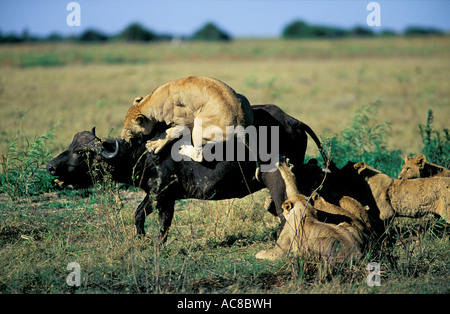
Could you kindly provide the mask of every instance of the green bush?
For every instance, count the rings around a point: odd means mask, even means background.
[[[39,136],[36,136],[32,142],[26,141],[22,148],[18,143],[17,138],[11,142],[8,152],[1,156],[0,164],[2,171],[0,175],[0,193],[7,193],[11,198],[14,201],[22,197],[30,196],[50,191],[54,189],[53,177],[46,171],[45,166],[47,162],[52,158],[47,147],[48,141],[52,139],[53,135],[53,127],[48,131]]]
[[[438,131],[432,129],[433,117],[433,113],[431,109],[428,112],[426,125],[419,124],[419,128],[420,134],[424,145],[421,152],[426,156],[428,161],[441,165],[447,168],[450,168],[450,137],[449,130],[446,128],[442,129],[444,134],[442,134]]]
[[[349,161],[357,162],[362,161],[379,170],[393,177],[396,177],[401,168],[403,162],[400,150],[394,150],[388,149],[386,140],[389,136],[389,123],[386,121],[382,123],[375,123],[377,108],[381,101],[377,99],[370,105],[364,105],[358,108],[352,116],[349,127],[345,129],[338,134],[332,136],[328,143],[324,144],[331,150],[330,154],[335,163],[338,167],[342,167]]]

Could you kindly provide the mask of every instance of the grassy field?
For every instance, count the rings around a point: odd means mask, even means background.
[[[29,147],[35,137],[54,127],[53,138],[45,141],[45,148],[39,156],[41,170],[47,156],[55,156],[69,145],[75,133],[97,126],[97,134],[102,138],[120,135],[122,120],[135,96],[148,94],[158,85],[170,80],[191,75],[204,75],[219,78],[247,97],[252,104],[275,103],[288,113],[311,126],[323,140],[348,128],[352,116],[361,105],[377,104],[376,123],[390,121],[390,135],[384,137],[388,150],[400,150],[401,155],[420,153],[423,145],[417,125],[425,123],[429,108],[434,112],[433,127],[437,130],[447,127],[450,115],[450,37],[434,38],[394,38],[284,41],[280,40],[238,40],[231,43],[133,44],[114,43],[102,45],[48,44],[0,46],[0,153],[6,154],[14,139],[20,147]],[[89,191],[63,191],[21,196],[13,200],[6,194],[0,194],[0,293],[68,293],[72,292],[145,293],[185,292],[244,293],[450,293],[450,251],[448,225],[431,217],[419,219],[397,219],[392,227],[395,246],[388,251],[370,251],[367,257],[360,262],[338,265],[328,265],[322,261],[293,258],[272,262],[257,260],[254,256],[258,251],[272,247],[278,233],[277,221],[261,208],[268,191],[262,191],[243,199],[205,202],[190,200],[178,202],[169,240],[165,246],[156,246],[157,220],[155,215],[148,217],[146,225],[148,236],[142,239],[135,238],[134,209],[143,197],[141,192],[125,189],[111,182],[103,182]],[[380,262],[382,272],[381,287],[368,287],[366,265],[371,261]],[[69,262],[78,262],[81,268],[81,286],[75,290],[66,284]],[[312,144],[307,154],[314,155],[318,152]],[[396,164],[393,175],[401,169]]]
[[[321,136],[338,131],[348,124],[353,111],[361,105],[371,104],[375,99],[380,99],[379,121],[391,121],[392,135],[389,143],[392,148],[400,149],[405,153],[417,153],[421,146],[417,125],[425,121],[428,109],[434,109],[436,128],[446,127],[450,111],[450,91],[448,87],[450,76],[450,38],[401,38],[322,41],[307,40],[297,41],[269,40],[249,41],[237,41],[230,43],[188,43],[175,46],[168,43],[141,45],[136,44],[78,45],[73,44],[0,46],[0,115],[1,119],[0,152],[5,152],[12,138],[19,137],[31,138],[43,132],[59,121],[52,151],[57,152],[66,146],[75,132],[90,129],[95,124],[101,137],[107,136],[113,127],[112,136],[118,136],[124,116],[135,96],[148,94],[157,86],[167,81],[191,75],[205,75],[222,79],[237,91],[246,95],[252,104],[275,103],[295,117],[308,124]],[[53,55],[60,62],[52,63],[44,60]]]

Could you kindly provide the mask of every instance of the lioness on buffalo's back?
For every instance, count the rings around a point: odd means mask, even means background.
[[[183,130],[187,127],[192,135],[193,145],[185,145],[181,147],[180,154],[186,155],[196,161],[202,161],[203,157],[202,152],[203,145],[209,142],[219,142],[227,140],[232,134],[227,134],[227,126],[240,126],[244,128],[253,124],[253,114],[249,103],[245,96],[236,93],[231,87],[219,80],[207,77],[190,77],[172,81],[158,87],[150,94],[143,98],[138,96],[125,116],[121,137],[127,141],[138,136],[151,134],[159,122],[168,126],[166,130],[151,137],[146,146],[148,150],[157,153],[168,143],[180,137]]]

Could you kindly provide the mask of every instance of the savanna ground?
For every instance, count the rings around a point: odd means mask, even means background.
[[[1,158],[0,231],[0,292],[5,293],[181,293],[322,293],[450,293],[450,262],[448,224],[433,217],[415,219],[399,218],[390,227],[393,246],[369,251],[362,261],[330,265],[326,261],[291,257],[274,262],[256,260],[255,253],[273,247],[279,230],[277,220],[263,209],[264,197],[269,194],[264,190],[242,199],[219,201],[182,200],[178,202],[168,242],[162,246],[157,245],[158,223],[154,214],[146,219],[146,238],[135,238],[134,210],[143,197],[142,192],[105,180],[89,190],[60,191],[44,171],[46,162],[67,148],[76,132],[97,127],[97,135],[102,138],[119,136],[123,117],[136,95],[144,96],[164,82],[191,75],[203,75],[219,78],[247,97],[252,104],[275,103],[289,114],[308,124],[326,142],[334,135],[341,139],[364,131],[376,136],[361,137],[369,144],[377,144],[378,166],[395,177],[400,172],[402,156],[420,153],[424,144],[417,125],[426,123],[428,109],[434,112],[433,128],[438,131],[447,127],[450,115],[450,38],[393,38],[289,41],[281,40],[239,40],[229,43],[133,44],[113,43],[101,45],[51,44],[0,46],[0,148]],[[72,261],[80,264],[81,286],[75,290],[66,284],[67,266]],[[382,274],[381,285],[371,287],[366,284],[368,262],[380,262]],[[352,142],[366,154],[352,155],[352,149],[335,157],[345,162],[370,155],[375,148]],[[312,143],[307,153],[312,157],[318,153]],[[355,112],[370,118],[359,120]]]

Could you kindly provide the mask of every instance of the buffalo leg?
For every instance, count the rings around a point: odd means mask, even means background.
[[[272,199],[272,203],[269,208],[269,212],[276,216],[280,218],[282,227],[283,225],[284,227],[285,219],[283,214],[283,210],[281,206],[286,199],[285,185],[282,177],[278,170],[271,172],[261,172],[261,179],[269,191],[270,195]]]
[[[145,231],[144,226],[146,217],[152,213],[153,209],[149,195],[150,194],[147,194],[144,199],[138,206],[136,209],[135,216],[135,224],[137,231],[138,236],[141,235],[145,235]]]
[[[174,214],[174,203],[175,203],[172,199],[172,201],[163,202],[159,202],[157,206],[158,208],[159,215],[160,235],[160,239],[161,243],[165,243],[167,239],[168,234]]]

